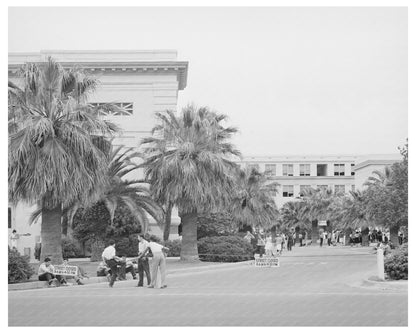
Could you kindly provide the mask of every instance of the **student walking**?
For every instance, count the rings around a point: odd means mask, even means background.
[[[110,269],[111,271],[111,279],[109,283],[109,287],[113,287],[114,283],[117,278],[118,269],[117,265],[122,261],[122,259],[116,256],[115,243],[114,239],[109,241],[109,247],[105,248],[102,254],[102,258],[103,262],[105,262]]]

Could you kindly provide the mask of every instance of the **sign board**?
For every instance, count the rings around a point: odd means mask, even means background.
[[[260,257],[255,258],[255,266],[258,267],[280,267],[280,262],[278,257],[264,256],[260,258]]]
[[[78,268],[77,266],[59,265],[55,265],[53,270],[53,274],[57,275],[76,276],[78,275]]]
[[[323,221],[318,221],[318,226],[327,226],[327,221],[325,220],[321,220]]]

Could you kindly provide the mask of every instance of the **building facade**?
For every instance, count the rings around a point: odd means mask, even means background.
[[[84,69],[99,80],[99,85],[95,93],[90,97],[89,102],[98,104],[107,103],[113,103],[119,106],[120,112],[103,113],[103,117],[115,123],[122,129],[122,133],[114,139],[113,145],[138,148],[141,138],[150,134],[150,131],[155,124],[154,113],[169,110],[176,111],[179,91],[184,90],[187,84],[188,61],[177,61],[177,52],[172,50],[143,50],[139,51],[42,51],[38,53],[9,53],[8,79],[19,85],[19,80],[16,74],[20,67],[27,62],[43,62],[50,56],[65,68],[78,66]],[[16,206],[9,205],[9,235],[14,228],[19,234],[30,233],[30,236],[21,236],[18,242],[18,250],[32,258],[35,244],[40,241],[40,222],[29,226],[28,220],[35,207],[33,207],[20,203]],[[180,220],[174,212],[172,219],[172,237],[177,236],[177,226]],[[136,179],[143,178],[140,170],[130,173],[127,178]],[[161,230],[153,222],[150,226],[152,234],[161,235]]]
[[[301,199],[304,190],[308,188],[327,188],[339,192],[346,193],[360,189],[363,189],[363,185],[367,178],[372,175],[373,171],[383,169],[386,165],[390,165],[400,160],[400,154],[394,154],[392,155],[368,155],[364,156],[354,155],[330,155],[290,156],[246,156],[239,163],[242,167],[255,168],[261,172],[266,172],[270,179],[278,183],[278,191],[274,199],[279,209],[287,202]]]

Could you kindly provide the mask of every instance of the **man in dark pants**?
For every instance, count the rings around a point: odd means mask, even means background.
[[[118,269],[117,264],[122,261],[122,259],[116,256],[115,243],[114,239],[109,241],[109,246],[103,251],[102,255],[102,259],[107,265],[111,270],[111,281],[110,279],[109,287],[113,287],[115,281],[117,277]]]
[[[151,281],[151,277],[150,273],[149,262],[146,252],[146,250],[148,246],[148,242],[144,239],[143,235],[138,235],[138,239],[139,243],[138,248],[138,267],[139,281],[137,287],[143,287],[144,277],[144,273],[146,273],[147,283],[147,285],[150,285]]]

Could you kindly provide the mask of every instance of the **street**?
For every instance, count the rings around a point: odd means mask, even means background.
[[[90,285],[9,292],[9,326],[219,326],[406,326],[408,321],[407,290],[385,290],[361,287],[359,281],[376,274],[376,257],[367,249],[348,249],[308,247],[294,249],[291,254],[282,256],[280,268],[256,267],[247,263],[233,264],[223,268],[171,274],[167,276],[168,289],[136,288],[137,281],[116,282],[113,289],[105,283]]]

